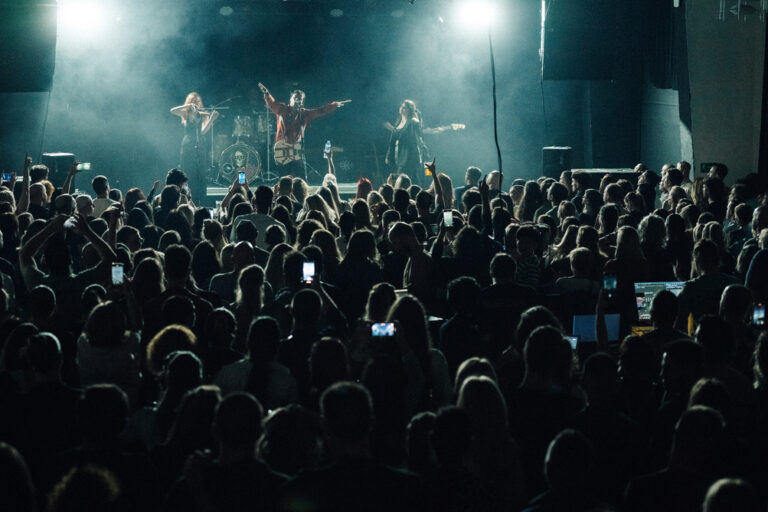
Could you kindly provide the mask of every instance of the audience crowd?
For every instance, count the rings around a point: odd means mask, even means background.
[[[727,184],[727,165],[714,164],[707,175],[693,176],[686,161],[653,172],[642,164],[622,175],[564,171],[559,177],[505,182],[501,173],[469,168],[460,187],[431,163],[432,180],[424,188],[402,173],[377,186],[361,177],[354,199],[342,200],[333,173],[318,188],[287,175],[270,187],[233,183],[216,209],[197,207],[184,172],[174,169],[147,194],[139,188],[118,191],[101,175],[91,178],[73,166],[64,183],[50,183],[48,169],[28,159],[0,191],[0,510],[17,511],[498,511],[765,511],[768,500],[768,339],[764,327],[764,305],[768,299],[768,195],[757,174]],[[635,283],[678,283],[649,297],[636,294]],[[92,194],[72,191],[74,180],[91,180]],[[585,319],[592,337],[575,328],[574,318]]]

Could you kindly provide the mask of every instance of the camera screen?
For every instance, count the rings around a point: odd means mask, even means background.
[[[765,304],[755,304],[753,312],[753,323],[756,325],[765,325]]]
[[[123,265],[119,263],[115,263],[112,267],[112,284],[119,285],[123,284],[124,276],[124,269]]]

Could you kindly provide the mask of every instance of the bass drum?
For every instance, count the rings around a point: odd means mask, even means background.
[[[256,149],[249,145],[241,142],[238,142],[228,147],[222,151],[218,164],[219,172],[218,180],[227,185],[232,184],[238,172],[245,172],[246,182],[250,185],[256,180],[261,172],[261,162],[260,157]]]

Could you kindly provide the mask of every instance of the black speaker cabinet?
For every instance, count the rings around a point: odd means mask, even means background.
[[[46,92],[51,90],[55,63],[57,24],[57,6],[55,1],[29,0],[0,1],[0,61],[3,67],[2,77],[0,81],[0,92]]]
[[[572,147],[542,147],[542,176],[558,179],[562,171],[571,169],[571,157]]]
[[[614,69],[618,52],[618,21],[619,10],[617,6],[618,0],[549,0],[544,3],[541,42],[542,77],[548,80],[605,80],[614,78]]]
[[[43,153],[41,159],[41,163],[45,165],[49,168],[49,180],[57,188],[62,186],[75,160],[75,155],[71,153]],[[72,190],[74,190],[74,181],[76,175],[73,179]]]

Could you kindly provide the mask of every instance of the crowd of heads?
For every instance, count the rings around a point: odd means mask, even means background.
[[[85,177],[74,166],[65,183],[52,183],[47,167],[26,162],[22,171],[0,187],[0,503],[2,510],[387,510],[765,510],[768,446],[768,336],[763,327],[768,290],[768,194],[757,174],[731,182],[727,165],[718,163],[697,177],[687,162],[620,173],[562,172],[561,176],[524,180],[470,167],[457,187],[443,171],[426,178],[391,173],[383,184],[360,178],[353,198],[342,199],[334,174],[313,188],[300,178],[285,175],[272,185],[232,184],[216,208],[205,207],[183,171],[174,168],[148,193],[135,186],[122,193],[100,174],[90,180],[91,193],[73,192],[73,180]]]

